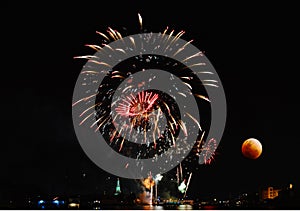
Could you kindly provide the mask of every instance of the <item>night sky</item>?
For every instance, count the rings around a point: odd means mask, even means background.
[[[296,58],[296,19],[295,6],[273,3],[265,6],[258,3],[220,4],[202,5],[201,1],[196,5],[191,1],[161,5],[161,1],[124,1],[120,3],[108,1],[96,4],[86,1],[82,2],[63,5],[59,3],[3,3],[1,7],[1,112],[2,137],[0,148],[1,165],[0,182],[0,197],[8,194],[63,193],[67,190],[76,190],[87,191],[103,190],[108,183],[104,181],[111,177],[111,184],[115,185],[114,176],[105,172],[95,165],[85,154],[78,143],[73,127],[71,111],[73,89],[78,76],[85,61],[72,59],[72,57],[92,53],[84,44],[100,44],[99,36],[94,31],[105,31],[109,26],[118,30],[125,35],[139,33],[138,12],[142,15],[144,28],[149,32],[161,32],[168,26],[176,31],[185,30],[186,34],[181,38],[188,41],[194,39],[193,45],[202,50],[218,72],[226,94],[228,112],[226,128],[212,165],[201,166],[193,174],[189,191],[195,196],[217,195],[247,191],[257,191],[259,187],[269,186],[280,187],[292,183],[299,189],[299,168],[297,163],[299,154],[298,119],[299,100]],[[256,160],[246,159],[241,153],[241,146],[244,140],[251,137],[259,139],[263,146],[263,154]],[[134,189],[134,182],[123,179],[120,184],[127,184]]]

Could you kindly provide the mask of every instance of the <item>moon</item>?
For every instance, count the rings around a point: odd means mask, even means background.
[[[242,154],[247,158],[253,159],[257,159],[262,153],[262,146],[259,140],[258,140],[254,138],[249,138],[243,142],[241,150],[242,150]]]

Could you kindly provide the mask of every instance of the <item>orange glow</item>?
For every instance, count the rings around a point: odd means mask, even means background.
[[[151,189],[151,187],[155,185],[155,181],[153,180],[154,179],[149,177],[145,179],[142,181],[142,183],[147,189]]]

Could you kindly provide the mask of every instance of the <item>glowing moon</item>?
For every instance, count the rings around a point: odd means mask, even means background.
[[[254,138],[250,138],[246,140],[245,140],[242,145],[242,154],[246,157],[252,159],[256,159],[261,155],[262,151],[262,147],[261,142]]]

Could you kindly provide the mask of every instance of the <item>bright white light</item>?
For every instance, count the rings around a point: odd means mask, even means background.
[[[58,205],[59,203],[59,201],[58,200],[54,200],[53,203]]]
[[[75,203],[71,203],[70,202],[69,207],[79,207],[79,204]]]
[[[178,185],[178,190],[182,193],[184,193],[186,189],[186,184],[185,186],[184,180],[180,185],[179,187]]]
[[[154,178],[155,182],[161,181],[161,180],[163,177],[161,174],[157,174]]]
[[[43,202],[45,201],[41,200],[37,203],[40,204],[45,203]]]

